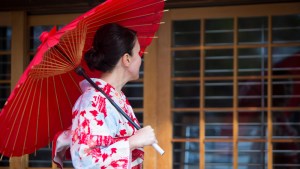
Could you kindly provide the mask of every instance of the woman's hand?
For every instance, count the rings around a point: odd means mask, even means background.
[[[157,143],[157,140],[155,136],[154,130],[151,126],[147,126],[145,127],[140,129],[136,131],[134,135],[133,135],[127,140],[129,140],[130,150],[142,147],[149,145],[152,145],[153,143]]]

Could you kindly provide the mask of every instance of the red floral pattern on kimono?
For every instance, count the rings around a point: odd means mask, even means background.
[[[128,139],[129,136],[133,135],[136,130],[112,105],[100,92],[95,90],[87,81],[83,81],[79,84],[83,92],[73,107],[72,132],[72,137],[71,150],[72,162],[75,168],[104,169],[117,168],[128,169],[132,168],[137,169],[142,168],[143,154],[143,149],[137,149],[130,151]],[[103,89],[105,93],[113,99],[132,119],[134,121],[138,124],[138,122],[134,114],[133,110],[128,101],[123,93],[118,93],[111,85],[100,79],[92,79],[99,87]]]

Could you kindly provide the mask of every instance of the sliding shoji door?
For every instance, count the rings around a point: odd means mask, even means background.
[[[165,16],[165,23],[160,30],[158,44],[158,105],[161,111],[158,115],[158,128],[162,128],[159,139],[170,154],[158,159],[158,165],[164,168],[183,169],[241,169],[264,168],[273,169],[300,168],[300,91],[300,3],[286,3],[284,4],[274,4],[243,6],[179,9],[170,10]]]

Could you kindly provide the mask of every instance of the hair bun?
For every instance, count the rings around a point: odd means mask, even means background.
[[[89,49],[84,55],[84,57],[87,63],[89,68],[92,70],[94,69],[93,61],[94,63],[95,61],[96,51],[93,47]]]

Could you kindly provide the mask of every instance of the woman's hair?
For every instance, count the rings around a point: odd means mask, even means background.
[[[132,50],[134,46],[137,39],[136,36],[136,32],[130,29],[126,28],[114,23],[110,23],[100,27],[95,34],[92,48],[86,52],[84,58],[87,63],[88,67],[92,70],[98,70],[103,72],[107,72],[113,70],[113,69],[119,60],[123,55],[127,53],[132,56]]]

